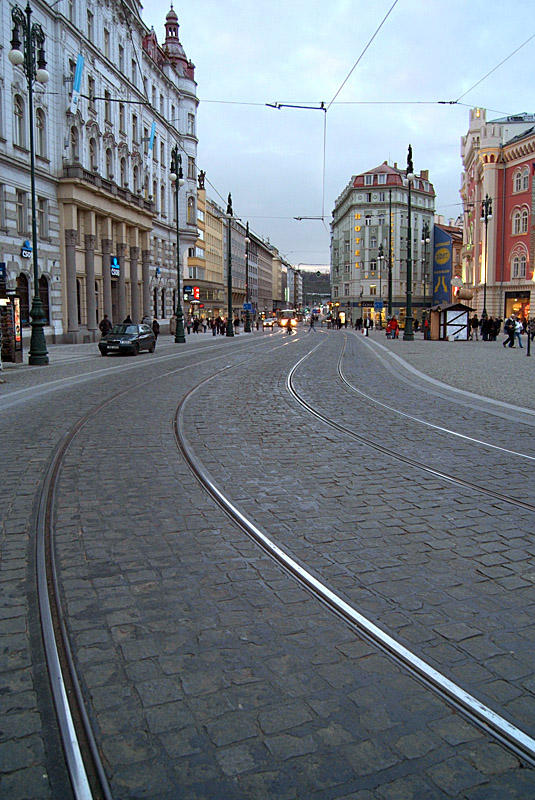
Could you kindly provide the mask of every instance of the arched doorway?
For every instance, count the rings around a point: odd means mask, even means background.
[[[20,301],[20,306],[21,322],[24,327],[30,324],[30,317],[29,313],[30,309],[29,294],[29,287],[28,278],[22,273],[16,278],[16,291]]]

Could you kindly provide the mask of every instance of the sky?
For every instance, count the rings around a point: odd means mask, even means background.
[[[271,0],[175,0],[181,43],[195,67],[199,105],[197,122],[198,168],[206,171],[207,194],[225,207],[228,193],[232,193],[234,214],[250,224],[252,231],[273,243],[290,263],[316,269],[329,263],[330,223],[335,200],[353,176],[387,162],[406,168],[408,144],[412,144],[415,173],[427,168],[436,192],[436,212],[454,220],[462,210],[459,193],[461,172],[460,139],[467,132],[470,107],[487,108],[487,120],[515,113],[535,111],[532,67],[535,55],[535,0],[506,4],[492,0],[377,0],[374,4],[364,0]],[[163,44],[169,0],[147,0],[142,16]],[[266,107],[273,103],[325,105],[328,111]],[[438,101],[454,101],[458,104],[441,106]],[[297,222],[294,217],[321,217]]]

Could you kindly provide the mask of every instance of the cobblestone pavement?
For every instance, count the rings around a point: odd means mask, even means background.
[[[69,449],[58,492],[56,539],[62,595],[84,692],[115,798],[338,798],[372,800],[391,798],[535,798],[534,773],[456,714],[330,614],[249,541],[204,494],[179,455],[173,436],[173,415],[182,395],[221,366],[234,365],[188,399],[184,415],[187,438],[218,484],[271,535],[362,610],[433,660],[488,691],[494,705],[506,705],[517,721],[534,688],[526,669],[533,605],[533,589],[480,571],[496,565],[484,556],[498,552],[517,578],[518,562],[533,570],[530,535],[499,537],[498,523],[511,513],[485,497],[463,496],[427,478],[393,474],[378,457],[300,412],[285,390],[286,370],[318,343],[322,345],[298,371],[298,386],[334,415],[373,431],[378,416],[365,401],[357,401],[337,384],[338,331],[290,338],[275,334],[216,343],[208,337],[178,356],[166,343],[153,357],[112,361],[72,353],[47,370],[13,368],[0,396],[3,444],[13,461],[3,485],[4,508],[1,566],[3,633],[0,700],[5,701],[0,748],[3,775],[0,792],[5,797],[67,797],[44,681],[30,565],[32,506],[51,448],[78,417],[115,391],[130,389],[85,424]],[[343,366],[351,382],[387,397],[396,374],[387,369],[389,384],[380,386],[381,364],[369,349],[385,341],[349,342]],[[393,443],[450,457],[436,435],[390,419],[383,433]],[[484,434],[507,437],[507,419],[495,416]],[[435,414],[456,416],[460,409],[435,396]],[[468,429],[478,421],[469,404],[461,407]],[[505,601],[500,632],[496,615],[500,599]],[[503,633],[496,653],[485,648]],[[523,435],[522,450],[532,429],[526,421]],[[462,460],[455,452],[451,457],[456,469]],[[251,346],[256,355],[242,365]],[[400,394],[408,384],[397,377]]]

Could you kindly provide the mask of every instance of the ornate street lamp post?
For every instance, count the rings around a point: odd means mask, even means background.
[[[250,242],[249,233],[249,224],[247,221],[246,226],[246,231],[245,244],[246,248],[245,253],[245,275],[246,305],[245,316],[244,333],[251,332],[250,312],[249,307],[250,302],[249,289],[249,246]]]
[[[379,273],[379,277],[380,293],[379,293],[381,304],[383,300],[382,293],[382,274],[384,262],[385,262],[384,249],[382,244],[380,244],[377,258]],[[383,309],[381,306],[380,314],[381,324],[382,328],[382,315]]]
[[[228,223],[227,246],[227,322],[226,337],[234,337],[233,322],[232,289],[232,261],[231,238],[231,224],[233,216],[231,192],[229,193],[227,205],[226,216]]]
[[[389,188],[389,232],[388,255],[388,319],[392,319],[392,190]]]
[[[39,290],[35,174],[34,128],[33,113],[33,80],[45,85],[49,79],[46,64],[44,48],[45,36],[40,24],[31,22],[31,9],[28,2],[24,13],[17,5],[13,7],[11,15],[14,24],[11,43],[11,49],[8,55],[10,62],[15,66],[22,66],[27,79],[28,91],[30,158],[32,221],[33,281],[34,292],[30,314],[31,320],[31,333],[29,355],[29,365],[47,365],[49,362],[44,331],[46,320]],[[22,32],[22,44],[18,33]]]
[[[487,299],[487,281],[488,259],[487,243],[488,241],[488,221],[492,216],[492,200],[487,193],[485,199],[482,203],[481,218],[485,226],[485,259],[484,270],[485,268],[484,283],[483,308],[482,315],[483,319],[487,317],[486,299]]]
[[[177,289],[176,320],[175,343],[185,343],[185,339],[181,298],[181,264],[179,242],[179,189],[184,183],[182,167],[182,158],[177,145],[171,150],[171,168],[170,179],[175,185],[175,202],[176,224],[176,258],[177,280]]]
[[[410,144],[408,150],[406,175],[408,186],[408,231],[407,254],[407,265],[406,276],[407,280],[406,289],[406,313],[405,324],[403,340],[414,340],[412,310],[412,238],[411,215],[411,185],[414,178],[414,170],[412,158],[412,148]]]
[[[426,293],[428,273],[427,272],[427,246],[430,242],[430,234],[428,222],[426,221],[423,225],[421,242],[424,246],[423,271],[424,300],[424,310],[426,310],[427,302]]]

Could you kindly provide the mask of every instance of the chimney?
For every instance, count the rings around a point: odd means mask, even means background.
[[[429,171],[427,170],[421,170],[420,174],[420,178],[427,181],[429,178]]]
[[[394,168],[397,169],[397,162],[394,162]]]

